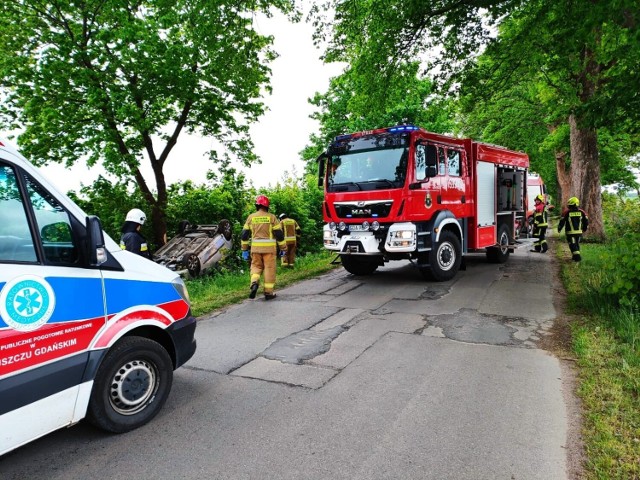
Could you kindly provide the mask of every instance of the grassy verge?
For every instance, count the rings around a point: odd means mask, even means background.
[[[640,319],[637,312],[618,306],[616,298],[604,293],[603,287],[609,280],[603,262],[606,245],[592,244],[583,244],[581,251],[584,260],[577,264],[568,260],[571,255],[563,242],[557,251],[562,258],[562,275],[568,296],[568,308],[579,320],[572,325],[573,346],[579,366],[579,382],[578,393],[582,400],[584,412],[584,441],[587,458],[586,479],[640,479]]]
[[[229,305],[240,302],[247,298],[249,283],[248,263],[246,268],[243,272],[225,273],[217,273],[211,276],[187,281],[187,286],[191,300],[194,315],[199,316]],[[310,254],[296,259],[296,266],[292,269],[284,269],[278,265],[276,286],[276,290],[305,279],[314,277],[331,270],[337,267],[330,263],[334,256],[325,251],[317,254]]]

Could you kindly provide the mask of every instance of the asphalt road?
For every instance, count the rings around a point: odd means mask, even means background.
[[[551,257],[530,252],[525,244],[503,265],[488,264],[483,256],[469,256],[468,268],[448,283],[426,282],[410,263],[392,263],[368,277],[355,277],[341,270],[278,291],[278,299],[268,302],[260,297],[199,319],[197,353],[187,365],[175,372],[173,391],[161,414],[145,427],[123,435],[106,435],[83,423],[49,435],[0,458],[0,479],[13,479],[382,479],[557,480],[569,478],[567,463],[570,415],[563,394],[564,371],[558,358],[537,347],[541,339],[549,333],[557,314],[554,308]]]

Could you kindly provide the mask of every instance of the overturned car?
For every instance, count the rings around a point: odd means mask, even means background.
[[[223,219],[218,224],[194,225],[185,220],[180,223],[178,234],[170,240],[153,255],[153,261],[179,273],[188,272],[189,276],[194,278],[205,274],[215,267],[218,262],[225,257],[232,247],[232,229],[229,220]]]

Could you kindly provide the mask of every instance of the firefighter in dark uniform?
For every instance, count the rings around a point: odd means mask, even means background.
[[[567,241],[572,254],[572,259],[577,262],[581,261],[580,246],[580,241],[583,233],[585,233],[588,227],[588,217],[585,211],[579,208],[579,199],[576,197],[572,197],[567,201],[568,208],[563,215],[557,229],[559,234],[564,227]]]
[[[546,253],[548,249],[548,245],[546,239],[546,232],[548,225],[548,214],[543,195],[539,193],[535,198],[535,207],[533,217],[534,217],[533,226],[533,237],[536,238],[532,252]]]
[[[293,219],[288,217],[286,213],[282,213],[279,217],[287,246],[287,253],[281,259],[281,265],[285,267],[294,267],[296,249],[300,238],[301,230],[297,222]]]
[[[122,233],[120,241],[120,245],[121,249],[130,251],[146,258],[151,259],[151,254],[149,250],[147,242],[145,238],[139,231],[146,220],[146,215],[139,209],[133,209],[128,212],[121,230]]]
[[[259,286],[260,278],[264,272],[264,290],[265,300],[270,300],[276,297],[274,290],[276,279],[276,266],[277,246],[284,255],[287,251],[287,246],[279,220],[276,216],[268,212],[269,206],[269,199],[263,195],[258,195],[255,201],[256,211],[247,217],[241,235],[241,245],[243,260],[249,260],[249,248],[251,257],[250,278],[250,289],[249,298],[255,298]]]

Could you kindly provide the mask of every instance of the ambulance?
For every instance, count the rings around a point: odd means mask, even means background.
[[[70,426],[84,418],[103,430],[120,434],[142,426],[158,414],[170,393],[174,370],[189,360],[196,350],[195,333],[196,323],[185,286],[178,274],[145,258],[121,249],[102,229],[98,218],[86,214],[5,141],[0,142],[0,455],[60,428]]]

